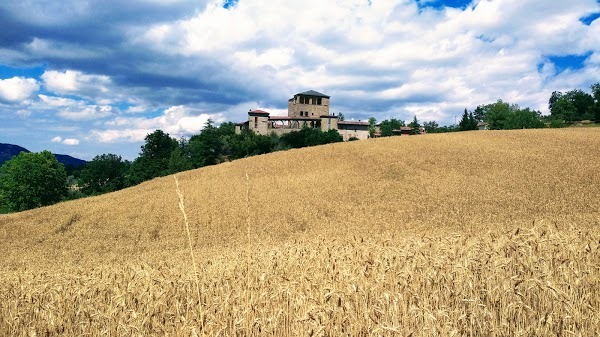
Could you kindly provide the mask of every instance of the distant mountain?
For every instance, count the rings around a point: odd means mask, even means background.
[[[17,155],[22,152],[30,152],[30,151],[20,146],[12,144],[8,144],[0,143],[0,166],[13,157]],[[54,154],[54,155],[58,161],[67,167],[70,166],[74,168],[77,168],[87,163],[85,160],[78,159],[68,155],[58,154]]]
[[[58,161],[67,167],[70,165],[74,168],[77,168],[87,163],[85,160],[79,159],[68,155],[60,154],[54,154]]]
[[[20,146],[11,144],[6,144],[0,143],[0,166],[5,162],[9,160],[13,157],[17,155],[21,152],[30,152],[30,151]]]

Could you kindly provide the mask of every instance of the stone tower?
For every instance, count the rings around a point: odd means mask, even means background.
[[[329,106],[330,96],[312,90],[299,93],[288,101],[288,117],[304,117],[319,118],[320,116],[329,115]]]

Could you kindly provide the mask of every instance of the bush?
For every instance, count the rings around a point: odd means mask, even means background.
[[[562,128],[566,126],[564,120],[560,119],[551,119],[549,127],[552,128]]]

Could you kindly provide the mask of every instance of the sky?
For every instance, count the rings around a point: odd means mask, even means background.
[[[32,151],[48,150],[88,160],[99,154],[114,153],[132,161],[138,155],[145,136],[158,128],[177,138],[198,134],[207,120],[240,122],[246,120],[248,109],[263,109],[274,115],[286,115],[287,100],[300,91],[315,90],[331,96],[331,113],[342,113],[350,120],[398,118],[404,120],[436,121],[441,125],[450,125],[467,109],[502,100],[548,113],[547,103],[552,91],[585,90],[600,80],[600,0],[306,0],[87,0],[25,0],[0,2],[0,143],[18,144]]]

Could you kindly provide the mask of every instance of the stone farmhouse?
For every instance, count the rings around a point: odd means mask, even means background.
[[[345,142],[354,137],[361,140],[369,138],[369,124],[365,121],[340,121],[338,116],[330,113],[330,96],[321,93],[313,90],[310,90],[305,92],[299,93],[292,98],[288,100],[288,112],[287,116],[271,116],[269,112],[258,110],[250,110],[248,113],[248,120],[244,122],[236,124],[236,133],[240,133],[244,130],[251,130],[258,134],[267,135],[273,133],[280,135],[294,131],[298,131],[305,127],[320,129],[321,131],[336,130],[340,133]]]

